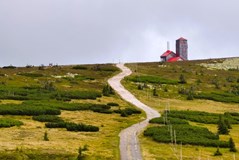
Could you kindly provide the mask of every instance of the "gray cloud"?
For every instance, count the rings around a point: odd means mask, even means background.
[[[0,0],[0,65],[21,65],[32,64],[37,65],[51,62],[61,64],[96,63],[127,61],[158,61],[160,56],[166,49],[166,42],[170,41],[172,50],[174,50],[175,40],[182,36],[188,39],[189,43],[189,59],[195,59],[219,57],[239,56],[238,50],[239,24],[237,20],[239,13],[237,7],[239,3],[237,0],[220,1],[212,0],[203,0],[199,1],[185,0],[82,0],[26,0],[22,1],[16,0],[10,0],[8,1]]]

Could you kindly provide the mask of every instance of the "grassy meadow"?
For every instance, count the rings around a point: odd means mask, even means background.
[[[139,63],[125,64],[133,71],[132,75],[124,79],[123,84],[129,90],[139,99],[146,104],[157,110],[163,114],[165,109],[169,110],[184,111],[201,111],[209,113],[222,114],[226,112],[239,112],[239,76],[238,63],[225,63],[225,61],[237,62],[236,60],[218,59],[213,59],[209,60],[204,60],[183,62],[167,63],[154,62],[150,63]],[[170,144],[157,142],[150,137],[146,136],[142,133],[140,137],[140,140],[142,152],[145,159],[180,159],[180,143],[175,147]],[[220,156],[214,156],[217,147],[208,147],[186,144],[182,146],[182,151],[183,159],[228,159],[239,158],[238,152],[229,152],[229,148],[220,148],[220,152],[224,155]],[[219,140],[228,142],[229,138],[232,137],[236,145],[236,148],[239,149],[239,124],[233,124],[228,135],[219,135]],[[217,124],[208,124],[199,122],[195,122],[190,119],[185,120],[192,126],[202,127],[206,128],[215,135],[217,134]],[[159,124],[150,124],[148,128],[155,127],[157,132],[157,127],[163,126]],[[225,69],[223,67],[224,65],[227,64]],[[156,136],[155,139],[161,139]]]
[[[0,159],[15,159],[19,160],[26,159],[40,159],[44,160],[49,159],[76,159],[79,154],[78,148],[87,145],[88,150],[83,152],[82,157],[92,160],[99,159],[119,159],[119,139],[118,135],[121,130],[144,118],[144,114],[129,113],[122,116],[123,111],[133,110],[134,107],[121,99],[118,95],[111,93],[110,95],[104,96],[102,92],[103,88],[107,85],[107,79],[119,72],[117,68],[109,63],[104,65],[86,65],[64,66],[57,66],[47,67],[43,66],[35,67],[31,66],[23,67],[17,67],[9,66],[0,68]],[[46,123],[58,123],[62,122],[66,123],[66,128],[57,127],[48,129]],[[93,126],[93,129],[97,128],[100,130],[90,131],[89,126]]]

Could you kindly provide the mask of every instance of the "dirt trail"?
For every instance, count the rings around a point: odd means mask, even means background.
[[[117,64],[117,67],[121,69],[123,71],[122,72],[108,80],[108,82],[113,89],[125,100],[129,102],[139,108],[145,111],[145,112],[147,116],[146,120],[143,121],[133,125],[121,131],[119,135],[120,137],[120,154],[121,160],[141,160],[143,159],[141,154],[140,145],[138,141],[137,135],[148,125],[148,121],[153,118],[158,117],[160,117],[160,114],[155,110],[146,105],[141,102],[133,95],[121,85],[120,81],[125,77],[130,75],[132,73],[130,69],[124,66],[124,64]]]

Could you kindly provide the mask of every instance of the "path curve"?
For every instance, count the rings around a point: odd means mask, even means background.
[[[160,114],[155,110],[146,105],[141,102],[133,95],[127,90],[122,86],[120,82],[123,78],[132,74],[131,70],[122,64],[117,64],[116,66],[122,70],[122,72],[115,76],[109,79],[108,82],[110,85],[124,100],[129,102],[139,108],[145,111],[147,116],[146,120],[143,121],[133,125],[121,131],[119,135],[120,137],[120,156],[121,160],[142,160],[142,157],[137,135],[148,125],[149,120],[156,117],[160,117]]]

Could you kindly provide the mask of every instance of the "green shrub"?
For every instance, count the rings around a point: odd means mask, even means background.
[[[32,106],[24,104],[15,105],[11,104],[3,104],[5,105],[0,105],[0,115],[30,115],[28,116],[37,115],[60,115],[61,113],[59,109],[45,106],[40,105],[38,106]]]
[[[56,89],[56,87],[55,87],[53,82],[51,81],[44,81],[43,84],[42,88],[48,91],[55,91]]]
[[[80,76],[82,75],[78,75],[74,77],[76,78],[74,79],[79,80],[94,80],[96,79],[92,77]]]
[[[0,118],[0,128],[5,127],[7,127],[20,126],[24,124],[20,121],[8,118]]]
[[[68,132],[69,131],[73,131],[78,132],[78,131],[87,132],[95,132],[99,131],[99,127],[94,126],[90,125],[82,124],[84,123],[78,124],[71,122],[67,122],[61,121],[63,122],[49,122],[44,125],[48,128],[66,128]]]
[[[222,154],[219,149],[219,147],[217,147],[217,149],[215,153],[214,152],[214,156],[221,156]]]
[[[187,121],[177,118],[168,117],[167,121],[166,119],[165,121],[165,117],[157,117],[159,118],[154,118],[149,121],[149,123],[164,124],[168,125],[169,124],[189,124]]]
[[[65,104],[58,106],[59,109],[72,111],[83,110],[90,110],[94,112],[102,113],[106,113],[109,114],[113,112],[109,109],[111,109],[111,106],[107,105],[99,104],[81,103],[72,103],[70,104]]]
[[[232,138],[230,136],[229,143],[230,152],[237,152],[237,150],[234,142]]]
[[[234,82],[235,78],[231,76],[228,76],[226,79],[227,82],[232,83]]]
[[[155,87],[153,90],[153,96],[157,97],[158,96],[157,89]]]
[[[18,67],[10,65],[8,66],[4,66],[3,69],[14,69]]]
[[[239,94],[239,85],[234,85],[230,86],[232,87],[229,92],[230,93],[231,93],[238,96]]]
[[[88,151],[88,146],[86,145],[83,146],[85,147],[79,147],[78,152],[77,160],[83,160],[84,159],[84,155],[83,152]]]
[[[220,102],[231,103],[239,103],[239,96],[233,94],[227,93],[218,93],[213,92],[209,93],[201,93],[197,95],[193,96],[196,98],[201,99],[206,99]]]
[[[218,125],[218,134],[229,134],[228,126],[227,126],[223,117],[222,116],[222,115],[219,116]]]
[[[218,124],[220,114],[210,113],[198,111],[180,111],[172,110],[168,113],[168,117],[177,118],[183,119],[195,122],[209,124]],[[228,123],[233,124],[239,124],[239,115],[238,117],[234,116],[230,116],[230,114],[229,113],[225,114],[227,113],[224,114],[224,119],[229,121],[228,122]]]
[[[45,131],[43,139],[45,140],[43,141],[49,141],[48,135],[47,131]]]
[[[60,117],[53,115],[40,115],[38,116],[33,116],[32,119],[37,121],[44,122],[59,122],[63,121]]]
[[[219,140],[219,136],[211,132],[206,128],[188,125],[186,124],[181,124],[177,125],[173,125],[173,128],[176,132],[177,138],[177,142],[178,144],[182,143],[183,144],[198,145],[208,147],[214,147],[221,146],[219,147],[227,148],[228,146],[228,142],[220,141]],[[172,140],[170,136],[171,135],[169,129],[168,131],[168,126],[163,126],[159,127],[150,127],[146,130],[144,131],[144,135],[147,136],[152,137],[155,141],[163,143],[169,143],[173,142],[170,140]]]
[[[88,68],[88,67],[80,65],[76,65],[78,66],[73,66],[72,69],[87,70]]]
[[[102,71],[115,72],[120,70],[116,67],[112,65],[103,65],[97,64],[93,66],[92,69],[92,70],[97,71]]]
[[[40,73],[18,73],[18,75],[29,77],[35,78],[39,77],[43,77],[44,75]]]
[[[66,128],[66,122],[47,122],[49,123],[45,123],[45,126],[48,128]]]
[[[53,98],[60,99],[66,98],[69,99],[95,99],[102,96],[100,92],[94,91],[60,91],[52,96],[55,97]]]
[[[81,123],[82,124],[68,123],[67,122],[66,127],[67,131],[78,131],[91,132],[95,132],[99,131],[99,127],[94,126],[90,125],[86,125]]]
[[[113,111],[116,113],[122,114],[121,115],[122,117],[126,117],[133,114],[141,114],[141,111],[137,109],[133,108],[124,108],[126,109],[121,110],[123,109],[115,110]]]
[[[109,106],[119,106],[119,104],[118,103],[110,102],[106,104]]]
[[[143,90],[143,88],[144,88],[142,84],[138,84],[138,88],[137,86],[138,90]]]
[[[186,84],[187,83],[185,78],[183,74],[181,74],[179,78],[179,83],[184,84]]]
[[[150,83],[165,84],[178,84],[178,81],[166,79],[161,77],[153,76],[135,76],[127,78],[130,80],[130,81],[144,83]]]
[[[106,96],[111,96],[109,95],[114,94],[114,89],[113,91],[112,87],[107,84],[107,85],[104,86],[102,92],[103,95]]]

